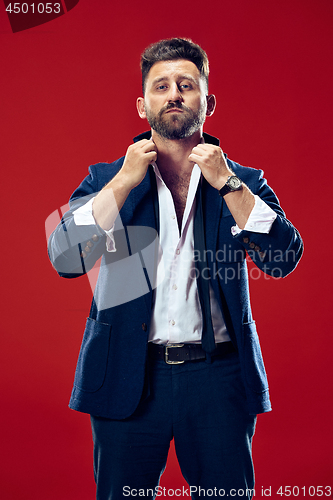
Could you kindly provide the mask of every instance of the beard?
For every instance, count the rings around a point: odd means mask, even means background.
[[[206,106],[202,104],[197,112],[196,112],[178,102],[172,102],[163,107],[157,114],[153,114],[145,105],[146,116],[149,124],[153,130],[163,138],[173,140],[183,139],[192,136],[195,132],[201,128],[205,120],[206,112]],[[181,113],[171,114],[166,114],[167,111],[174,108],[184,111]]]

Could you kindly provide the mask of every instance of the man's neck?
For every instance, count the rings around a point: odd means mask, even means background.
[[[166,181],[166,178],[173,174],[176,174],[181,177],[187,177],[191,174],[193,167],[193,162],[189,161],[188,157],[191,153],[193,148],[200,143],[201,139],[202,131],[200,130],[188,138],[177,140],[164,139],[153,131],[152,132],[152,138],[157,148],[157,165],[162,176]]]

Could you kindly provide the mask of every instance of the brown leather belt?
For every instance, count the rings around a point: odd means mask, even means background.
[[[179,344],[161,345],[149,342],[148,347],[148,353],[150,358],[154,359],[163,360],[168,364],[181,364],[187,361],[192,361],[206,359],[206,353],[200,344]],[[211,354],[212,357],[220,357],[233,352],[237,352],[231,341],[218,343],[215,350]]]

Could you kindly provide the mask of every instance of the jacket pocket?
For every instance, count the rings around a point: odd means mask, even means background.
[[[249,323],[243,324],[244,343],[245,365],[246,380],[249,387],[254,391],[258,393],[261,393],[268,390],[268,385],[267,378],[258,337],[256,330],[255,321]]]
[[[86,326],[77,364],[75,376],[74,385],[81,390],[88,392],[96,392],[103,385],[106,373],[108,358],[110,341],[111,325],[98,322],[91,318],[87,318]]]

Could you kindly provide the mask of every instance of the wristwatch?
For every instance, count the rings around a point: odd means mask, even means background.
[[[223,196],[230,192],[235,191],[242,189],[242,181],[237,176],[233,175],[229,176],[225,184],[219,191],[220,196],[224,197]]]

